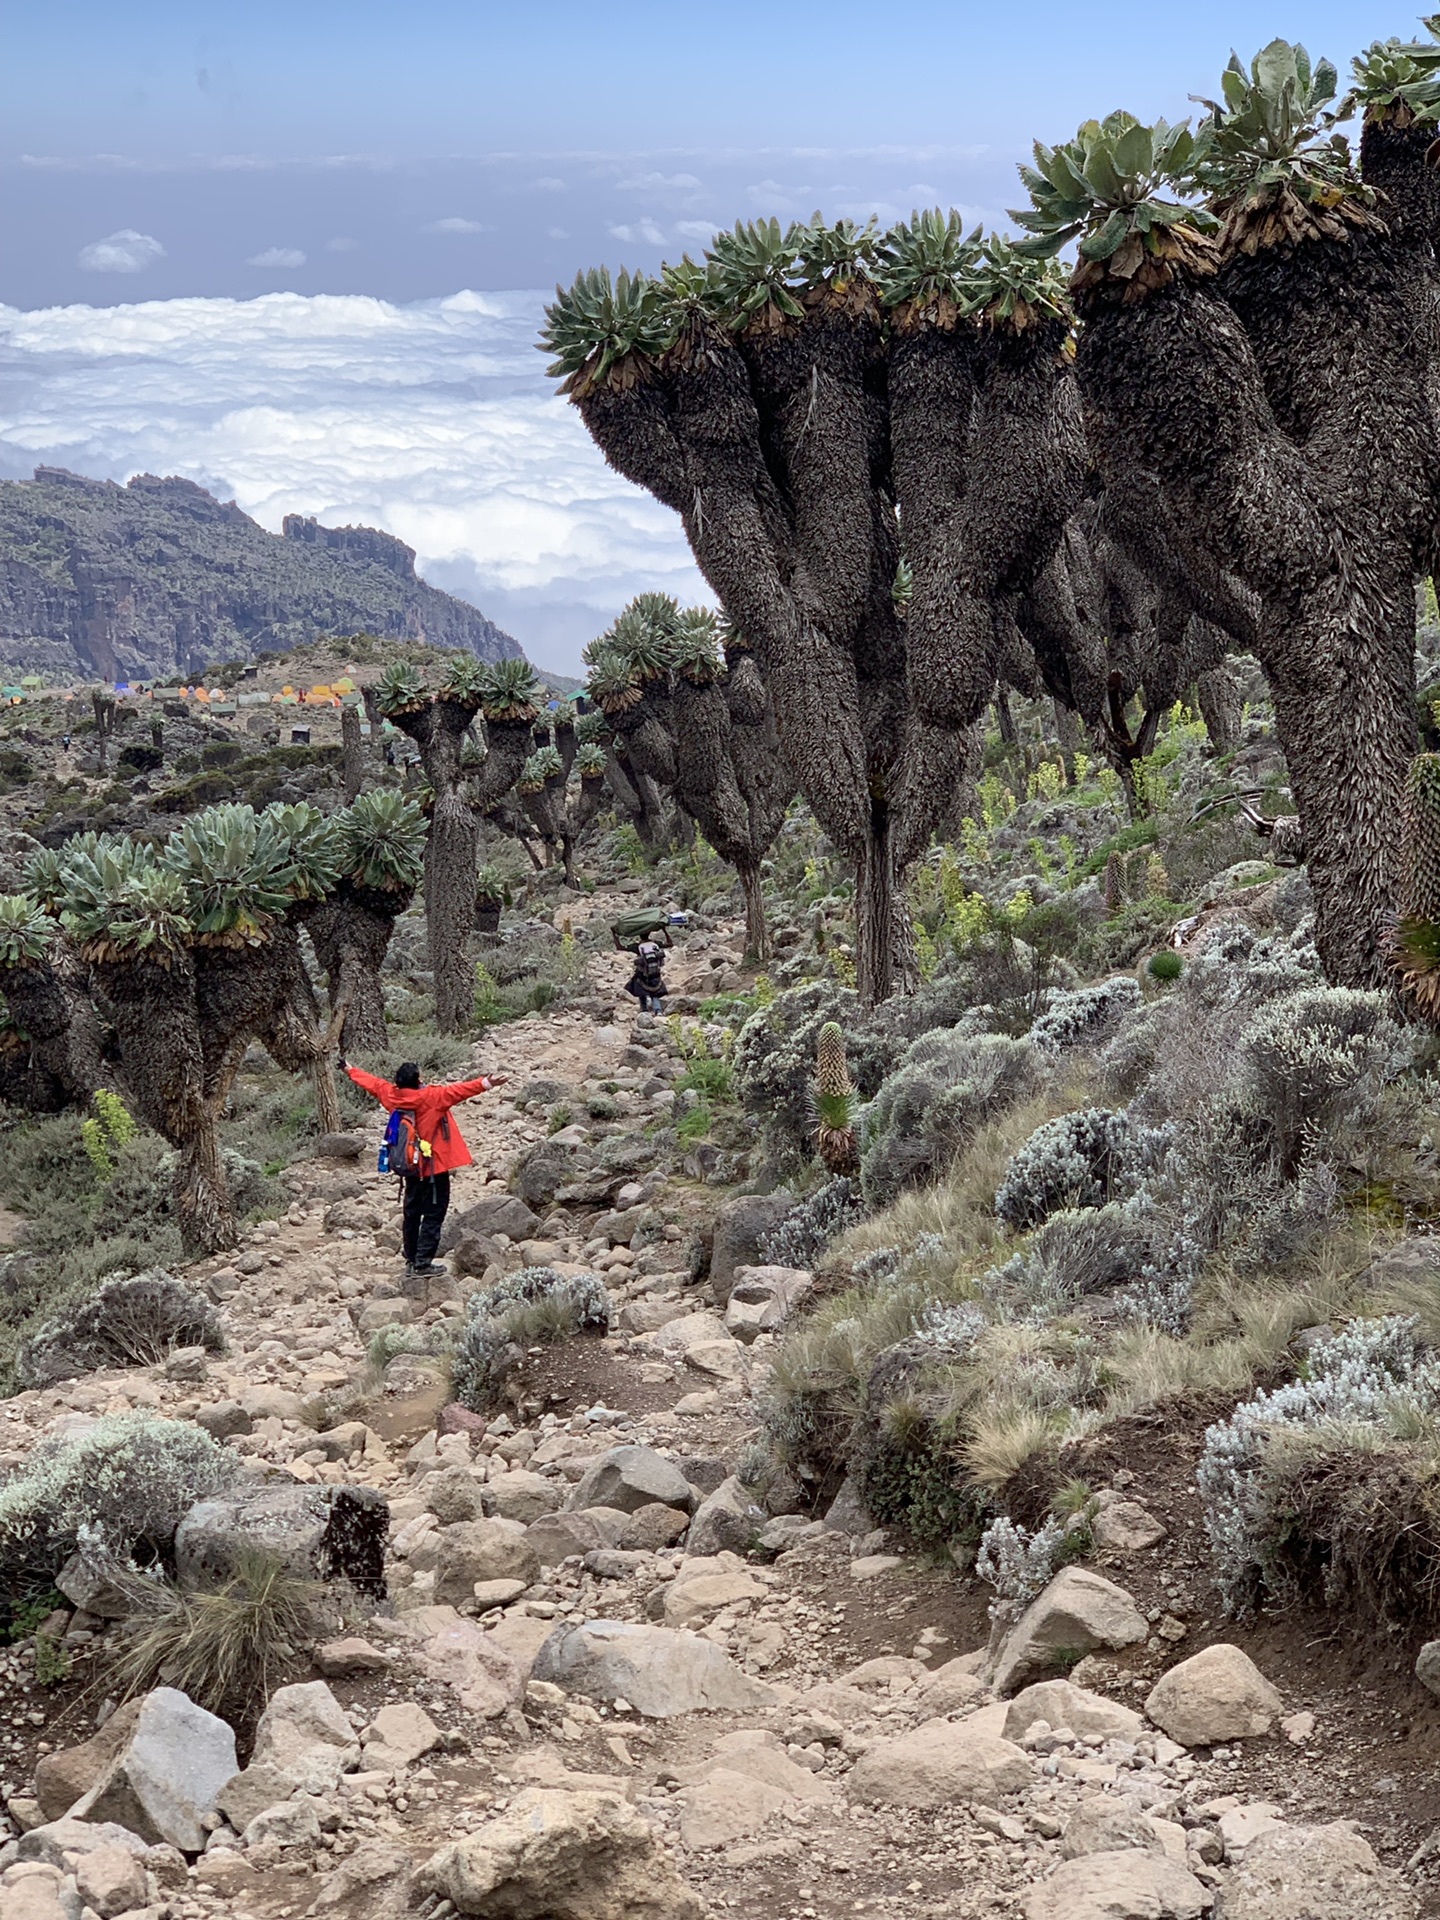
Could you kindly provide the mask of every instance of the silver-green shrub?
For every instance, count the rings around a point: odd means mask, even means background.
[[[466,1319],[456,1342],[451,1371],[456,1398],[476,1412],[494,1404],[518,1348],[586,1331],[603,1332],[610,1326],[611,1302],[602,1280],[592,1272],[564,1277],[549,1267],[529,1267],[508,1275],[492,1287],[471,1295]]]
[[[1066,1208],[1049,1214],[1020,1252],[985,1276],[985,1292],[1013,1302],[1019,1310],[1046,1312],[1061,1309],[1082,1296],[1110,1292],[1143,1282],[1153,1269],[1156,1252],[1154,1224],[1143,1209],[1115,1201],[1094,1208]]]
[[[985,1123],[1037,1092],[1041,1082],[1040,1060],[1029,1042],[995,1034],[967,1035],[943,1029],[915,1041],[864,1112],[861,1137],[861,1187],[867,1204],[874,1209],[888,1204],[904,1189],[941,1175]]]
[[[1028,1035],[1032,1043],[1042,1054],[1057,1054],[1076,1045],[1095,1045],[1112,1033],[1124,1016],[1140,1006],[1142,997],[1138,983],[1131,975],[1117,975],[1096,985],[1053,994],[1046,1010],[1035,1020]]]
[[[1008,1226],[1020,1230],[1036,1227],[1052,1213],[1065,1209],[1101,1207],[1110,1196],[1119,1171],[1119,1146],[1124,1134],[1124,1118],[1107,1110],[1093,1108],[1065,1114],[1043,1124],[1011,1159],[996,1196],[995,1212]]]
[[[1229,1611],[1243,1611],[1257,1599],[1266,1582],[1284,1512],[1284,1475],[1267,1469],[1267,1457],[1279,1440],[1306,1434],[1335,1445],[1371,1449],[1404,1429],[1415,1430],[1432,1424],[1440,1410],[1440,1358],[1418,1346],[1414,1319],[1393,1315],[1379,1320],[1357,1321],[1311,1351],[1308,1377],[1271,1391],[1263,1389],[1207,1431],[1197,1478],[1217,1583]]]
[[[157,1271],[109,1280],[90,1298],[70,1303],[36,1329],[17,1351],[14,1370],[20,1386],[38,1387],[100,1368],[158,1364],[178,1346],[201,1346],[218,1352],[224,1344],[218,1313],[208,1300],[168,1273]]]
[[[1317,985],[1273,1000],[1254,1016],[1240,1037],[1238,1071],[1258,1110],[1266,1116],[1280,1166],[1288,1173],[1305,1157],[1324,1157],[1326,1148],[1343,1139],[1361,1138],[1371,1125],[1384,1090],[1413,1062],[1416,1042],[1395,1020],[1386,994]]]
[[[856,1183],[841,1174],[825,1182],[815,1193],[797,1202],[760,1241],[761,1258],[765,1263],[800,1269],[810,1269],[833,1241],[865,1217],[865,1207]]]
[[[167,1546],[181,1518],[195,1502],[230,1487],[241,1472],[240,1459],[192,1423],[164,1419],[145,1411],[105,1416],[75,1436],[40,1441],[20,1472],[0,1487],[0,1603],[11,1603],[48,1585],[78,1545],[124,1562],[151,1559]]]
[[[904,1041],[879,1032],[863,1017],[857,993],[821,979],[787,990],[748,1018],[738,1033],[731,1062],[735,1089],[744,1107],[761,1122],[768,1150],[778,1166],[795,1166],[813,1158],[813,1088],[817,1040],[821,1026],[836,1020],[846,1033],[848,1067],[857,1088],[864,1097],[871,1097],[904,1048]]]

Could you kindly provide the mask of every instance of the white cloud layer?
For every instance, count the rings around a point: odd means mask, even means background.
[[[633,593],[656,586],[688,598],[707,597],[675,516],[607,469],[572,408],[556,396],[535,346],[544,295],[467,293],[401,307],[370,297],[272,293],[254,300],[181,299],[98,308],[0,309],[0,472],[22,478],[39,462],[121,480],[142,471],[191,477],[277,531],[286,512],[316,515],[326,524],[362,523],[387,529],[407,541],[440,584],[459,584],[547,663],[563,669]]]
[[[165,248],[156,238],[133,229],[123,229],[83,247],[77,255],[77,264],[82,270],[96,272],[139,273],[165,255]]]
[[[254,267],[263,267],[294,268],[302,266],[306,263],[306,255],[301,249],[273,246],[249,257],[245,264]]]

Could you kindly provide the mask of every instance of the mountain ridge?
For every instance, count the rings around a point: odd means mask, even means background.
[[[415,551],[393,535],[368,527],[329,528],[301,514],[286,515],[280,535],[270,533],[231,501],[221,501],[195,482],[176,476],[136,475],[123,485],[41,465],[29,481],[0,481],[0,667],[16,672],[39,671],[60,679],[164,677],[268,650],[286,650],[328,633],[367,631],[384,638],[422,641],[492,660],[521,655],[519,643],[473,606],[430,585],[415,574]]]

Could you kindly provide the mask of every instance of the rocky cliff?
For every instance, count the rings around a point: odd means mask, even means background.
[[[392,536],[366,527],[327,528],[299,516],[287,516],[282,536],[269,533],[238,508],[185,479],[138,475],[125,486],[83,478],[60,468],[38,467],[32,481],[0,483],[0,671],[44,671],[59,677],[160,676],[305,643],[324,633],[371,632],[385,638],[411,638],[493,659],[518,655],[518,643],[475,608],[424,583],[415,573],[413,550]]]

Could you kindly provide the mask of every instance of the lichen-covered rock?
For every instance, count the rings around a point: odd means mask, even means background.
[[[1246,1848],[1243,1863],[1226,1875],[1215,1909],[1215,1920],[1417,1920],[1418,1898],[1397,1873],[1382,1867],[1368,1843],[1345,1822],[1321,1826],[1277,1826],[1256,1836]]]

